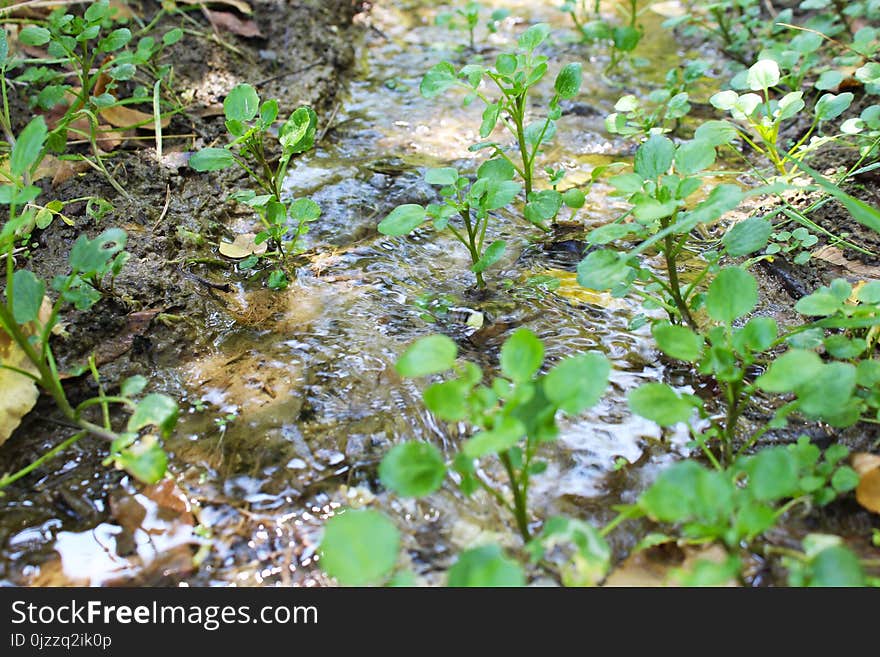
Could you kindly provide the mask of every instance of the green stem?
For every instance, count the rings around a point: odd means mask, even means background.
[[[87,431],[80,431],[64,441],[57,446],[45,453],[27,466],[10,475],[0,478],[0,490],[25,476],[56,456],[77,441],[86,435]]]
[[[527,543],[531,540],[531,534],[528,527],[528,515],[526,503],[508,452],[499,453],[499,457],[504,466],[509,478],[513,496],[514,504],[514,514],[518,530],[524,541]]]

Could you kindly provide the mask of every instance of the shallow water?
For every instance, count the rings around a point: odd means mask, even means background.
[[[466,251],[455,241],[425,232],[402,239],[376,235],[375,226],[398,203],[429,201],[431,189],[420,181],[423,167],[452,164],[475,169],[467,146],[477,141],[480,108],[461,108],[455,95],[427,102],[417,94],[422,73],[443,57],[464,58],[453,49],[465,37],[432,25],[440,2],[376,2],[366,28],[358,69],[321,145],[294,163],[285,187],[292,196],[311,196],[324,210],[307,239],[316,254],[285,293],[268,292],[235,278],[233,293],[220,296],[191,361],[155,373],[182,402],[183,415],[176,436],[167,442],[173,471],[189,504],[173,512],[125,484],[127,503],[114,511],[110,520],[85,531],[59,531],[60,523],[27,527],[13,536],[5,549],[7,561],[27,561],[27,550],[51,545],[61,558],[54,575],[89,583],[183,581],[195,584],[325,584],[314,556],[323,521],[342,505],[369,505],[388,511],[404,530],[406,551],[421,582],[433,583],[459,550],[487,536],[516,545],[511,523],[480,495],[467,500],[450,488],[419,502],[391,498],[377,486],[375,467],[389,447],[404,439],[429,440],[448,450],[461,439],[464,428],[437,422],[421,405],[419,383],[399,379],[392,365],[415,338],[441,330],[458,340],[461,355],[493,371],[501,343],[514,328],[528,326],[545,341],[548,364],[580,351],[600,350],[614,363],[611,388],[597,407],[579,417],[563,420],[560,440],[547,448],[548,470],[533,482],[533,507],[541,518],[558,511],[597,521],[609,518],[612,504],[631,502],[658,469],[685,450],[686,437],[630,415],[625,393],[643,381],[665,376],[644,329],[628,331],[629,320],[643,311],[634,300],[614,300],[577,289],[572,272],[580,257],[573,242],[546,248],[539,233],[510,215],[489,229],[509,242],[504,260],[486,274],[496,291],[488,301],[467,294],[473,282]],[[627,157],[632,144],[606,136],[601,122],[623,92],[645,92],[678,59],[677,46],[649,11],[642,19],[647,34],[638,54],[652,61],[650,68],[624,78],[645,84],[643,89],[619,88],[601,75],[607,56],[571,42],[566,16],[557,11],[558,0],[496,2],[527,22],[550,21],[555,29],[552,62],[585,61],[585,88],[577,100],[579,111],[568,111],[559,122],[559,134],[542,161],[569,170],[563,187],[584,182],[595,165]],[[619,205],[599,184],[575,219],[590,227],[614,219]],[[521,32],[524,23],[509,19],[485,43],[486,58]],[[198,570],[180,561],[181,550],[205,543],[212,546]],[[528,278],[552,272],[566,283],[553,293],[528,285]],[[17,574],[36,582],[47,575],[35,566]],[[127,528],[125,518],[140,518],[137,504],[145,511],[140,523]]]

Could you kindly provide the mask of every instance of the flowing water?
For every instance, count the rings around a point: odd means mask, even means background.
[[[548,363],[587,349],[604,352],[614,365],[610,390],[597,407],[580,416],[563,420],[560,440],[547,448],[548,470],[535,479],[532,506],[540,517],[559,512],[600,522],[612,517],[611,505],[633,501],[658,470],[684,450],[687,437],[635,417],[626,409],[626,392],[643,381],[664,377],[688,390],[687,382],[664,370],[650,346],[647,329],[628,330],[631,319],[644,311],[635,301],[614,299],[577,288],[573,271],[582,254],[581,231],[548,246],[537,231],[511,215],[489,228],[509,242],[505,259],[487,273],[495,293],[483,300],[467,292],[473,281],[466,252],[456,241],[426,231],[403,239],[376,235],[375,224],[399,203],[430,201],[431,189],[420,181],[424,167],[455,164],[468,171],[477,167],[466,147],[478,141],[479,107],[462,108],[456,95],[427,102],[417,92],[422,74],[441,58],[465,61],[455,46],[467,37],[433,25],[440,2],[376,2],[364,33],[357,70],[320,146],[292,165],[285,189],[293,196],[311,196],[324,210],[308,238],[317,254],[285,292],[269,292],[234,276],[232,294],[220,295],[191,361],[155,373],[181,401],[184,412],[176,436],[167,443],[179,489],[139,492],[126,481],[112,500],[111,518],[85,531],[61,531],[61,521],[50,519],[15,533],[5,547],[6,577],[15,582],[75,581],[83,583],[188,581],[193,584],[325,584],[315,557],[323,522],[341,506],[370,506],[388,511],[405,532],[405,551],[420,582],[434,583],[460,550],[488,536],[511,546],[517,542],[510,520],[479,494],[468,500],[449,487],[423,501],[400,500],[380,490],[375,467],[389,447],[405,439],[429,440],[449,451],[467,428],[437,422],[420,404],[421,382],[400,380],[392,366],[412,340],[440,330],[456,339],[462,356],[493,372],[501,343],[516,327],[527,326],[545,341]],[[646,93],[679,58],[678,46],[650,12],[641,17],[647,33],[639,52],[651,65],[621,79],[639,80],[640,89],[618,87],[602,75],[608,54],[570,41],[572,32],[556,0],[494,3],[512,10],[495,35],[478,32],[486,58],[514,40],[527,22],[548,21],[554,28],[551,62],[585,61],[585,87],[575,102],[566,104],[556,139],[542,161],[568,171],[563,187],[583,183],[596,165],[629,157],[631,143],[607,137],[602,120],[622,93]],[[600,183],[576,217],[586,228],[603,224],[618,215],[618,203]],[[556,291],[532,284],[529,279],[548,274],[563,282]],[[192,545],[210,545],[198,553],[199,569],[191,568]],[[534,107],[549,97],[553,70]],[[46,562],[48,546],[61,558]],[[617,541],[636,540],[622,531]]]

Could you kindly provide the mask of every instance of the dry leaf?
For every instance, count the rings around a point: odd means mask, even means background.
[[[105,109],[100,112],[100,116],[111,125],[115,127],[136,127],[148,130],[154,130],[154,115],[119,105],[115,105]],[[165,117],[160,120],[160,123],[163,128],[168,126],[170,122],[170,117]]]
[[[181,489],[177,486],[173,480],[165,478],[158,483],[146,486],[142,491],[144,495],[155,502],[160,508],[168,511],[180,516],[186,516],[186,518],[181,517],[192,525],[191,507],[188,499]]]
[[[558,279],[560,284],[553,293],[574,304],[592,305],[612,309],[627,309],[626,303],[606,292],[599,292],[582,287],[577,281],[576,273],[559,270],[548,270],[538,274],[542,276],[549,276]]]
[[[714,544],[703,547],[678,546],[673,543],[667,543],[645,549],[631,555],[617,568],[612,572],[603,585],[607,587],[661,587],[675,585],[669,578],[678,569],[689,571],[701,560],[711,561],[715,563],[722,563],[728,555],[723,548]],[[736,586],[736,582],[729,582],[728,586]]]
[[[856,498],[859,504],[870,511],[880,514],[880,456],[867,453],[858,453],[852,456],[852,467],[860,476],[860,482],[856,490]]]
[[[35,382],[22,374],[5,369],[0,369],[0,420],[0,446],[4,443],[19,425],[22,419],[35,405],[39,395],[38,389]],[[0,330],[0,360],[3,364],[36,374],[37,370],[18,346],[5,331]],[[51,314],[52,306],[48,298],[45,296],[39,315],[40,322],[48,321]],[[37,330],[33,323],[23,327],[26,335],[33,335]]]
[[[111,13],[116,19],[133,18],[137,16],[137,13],[129,5],[129,3],[124,0],[110,0],[109,6],[117,11]]]
[[[253,11],[250,5],[243,0],[176,0],[180,3],[192,5],[223,5],[232,7],[246,15],[252,15]]]
[[[233,13],[229,12],[205,10],[205,13],[209,20],[215,28],[225,30],[237,35],[244,37],[262,37],[263,35],[258,25],[251,19],[241,19]]]
[[[267,243],[263,242],[259,244],[255,243],[256,234],[250,233],[246,233],[240,235],[235,238],[234,242],[221,242],[219,248],[220,254],[231,259],[242,259],[252,255],[259,255],[267,252]]]
[[[880,267],[866,265],[856,260],[849,260],[844,257],[844,253],[840,248],[828,245],[812,253],[812,258],[818,259],[843,268],[855,275],[866,278],[873,279],[880,279]]]

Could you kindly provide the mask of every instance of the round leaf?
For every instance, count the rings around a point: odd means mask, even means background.
[[[453,587],[518,587],[526,585],[525,575],[521,567],[514,561],[504,556],[500,547],[496,545],[488,545],[463,552],[449,571],[448,586]]]
[[[378,224],[378,231],[383,234],[390,236],[402,236],[410,233],[417,227],[423,223],[426,217],[426,210],[423,206],[415,204],[406,204],[397,207]]]
[[[225,116],[227,120],[236,120],[246,122],[251,120],[256,116],[259,111],[259,97],[254,87],[249,84],[239,84],[231,90],[225,99],[223,104]]]
[[[388,577],[396,564],[400,547],[400,533],[388,517],[375,510],[350,510],[327,521],[320,547],[321,565],[325,572],[346,586],[361,586],[378,583]]]
[[[385,486],[403,497],[423,497],[439,489],[446,475],[446,467],[442,454],[433,444],[422,442],[406,442],[393,447],[382,460],[379,470],[380,479]]]
[[[731,267],[722,270],[710,284],[706,300],[706,309],[711,318],[719,322],[728,324],[750,312],[757,304],[758,298],[756,281],[753,276],[744,270],[736,267]]]
[[[662,426],[668,426],[687,421],[691,416],[694,406],[692,402],[679,396],[674,390],[667,385],[659,383],[647,383],[633,390],[628,395],[628,402],[631,410],[635,413]]]
[[[420,377],[447,371],[453,367],[457,354],[457,345],[447,336],[437,334],[420,339],[408,348],[396,363],[396,371],[404,377]]]
[[[542,343],[533,332],[525,328],[520,328],[513,333],[502,346],[500,359],[501,369],[505,376],[518,383],[522,383],[531,379],[541,367],[544,357],[544,347]]]

